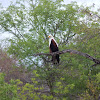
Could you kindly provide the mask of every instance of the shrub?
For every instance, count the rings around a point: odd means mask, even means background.
[[[10,80],[10,84],[6,83],[4,80],[4,74],[2,73],[0,73],[0,100],[19,100],[19,98],[17,94],[17,85],[16,85],[14,80]]]

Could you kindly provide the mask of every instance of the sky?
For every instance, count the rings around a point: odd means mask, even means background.
[[[95,6],[98,6],[99,8],[100,4],[100,0],[65,0],[63,1],[67,4],[71,2],[72,1],[76,1],[79,5],[83,4],[89,6],[93,4],[94,2]],[[9,6],[11,1],[15,2],[17,0],[0,0],[0,3],[2,3],[2,5],[6,7]]]
[[[95,8],[96,9],[92,9],[95,10],[100,7],[100,0],[64,0],[64,3],[67,4],[68,4],[72,1],[76,1],[78,5],[90,6],[94,4]],[[8,7],[10,5],[11,1],[14,2],[17,0],[0,0],[0,2],[3,6],[4,7]],[[10,34],[4,33],[6,34],[0,34],[0,41],[7,38],[11,38],[13,36]]]
[[[98,7],[100,6],[100,0],[64,0],[64,2],[69,3],[71,2],[69,1],[76,1],[79,5],[83,4],[89,6],[93,4],[94,2],[95,6],[99,6]]]

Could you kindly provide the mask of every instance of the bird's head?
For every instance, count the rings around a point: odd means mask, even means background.
[[[48,36],[49,40],[49,47],[51,43],[52,38],[54,40],[58,47],[58,45],[56,41],[52,35],[50,35]]]
[[[50,39],[55,38],[51,35],[49,35],[48,38]]]

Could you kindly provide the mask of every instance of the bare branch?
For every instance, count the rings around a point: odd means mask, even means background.
[[[97,64],[100,64],[100,60],[98,60],[88,54],[80,52],[75,50],[68,49],[66,50],[60,51],[52,53],[39,53],[32,55],[35,56],[45,55],[48,56],[52,56],[56,54],[61,54],[68,53],[77,54],[85,57],[91,60]]]

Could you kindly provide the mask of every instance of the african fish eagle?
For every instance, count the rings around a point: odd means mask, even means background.
[[[47,36],[49,37],[49,45],[50,53],[52,53],[58,51],[59,51],[57,42],[55,40],[53,36],[51,35]],[[53,55],[52,58],[53,63],[55,64],[56,62],[59,63],[59,54],[55,54],[57,55]]]

